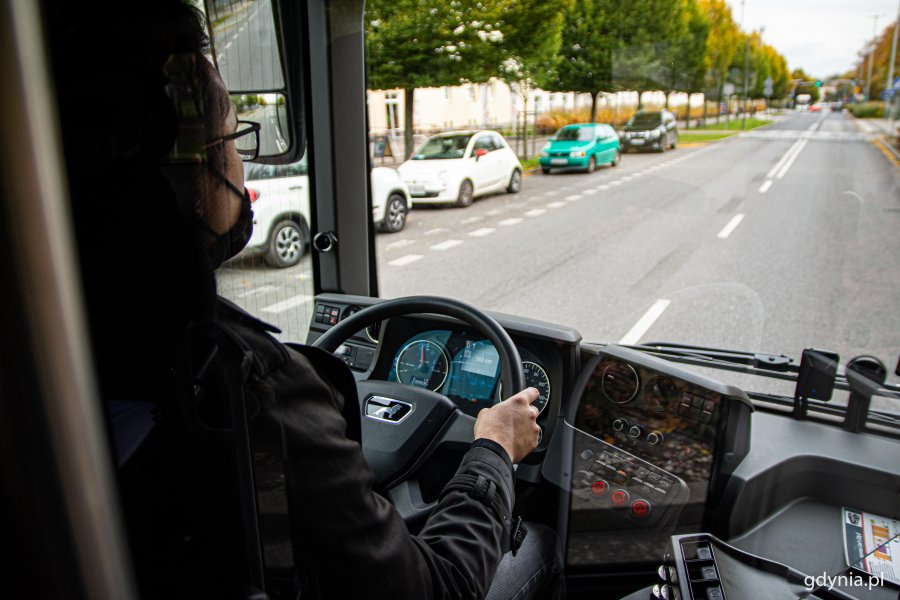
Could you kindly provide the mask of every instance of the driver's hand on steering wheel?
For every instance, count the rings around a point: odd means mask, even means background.
[[[482,438],[492,440],[504,448],[514,464],[519,462],[537,447],[540,429],[536,423],[539,411],[532,403],[540,397],[537,389],[530,387],[491,407],[483,409],[479,412],[474,428],[474,436],[476,440]]]

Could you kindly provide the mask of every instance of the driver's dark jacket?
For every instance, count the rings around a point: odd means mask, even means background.
[[[485,498],[477,501],[468,490],[447,490],[420,533],[414,537],[390,502],[373,490],[374,478],[360,447],[360,412],[353,375],[342,361],[318,348],[282,345],[266,332],[270,327],[222,299],[219,304],[220,339],[237,346],[250,367],[243,388],[247,405],[253,407],[251,438],[257,470],[255,474],[257,494],[264,498],[286,492],[295,567],[299,571],[305,598],[352,598],[417,599],[482,598],[489,588],[499,561],[509,547],[510,527]],[[506,452],[493,441],[477,440],[466,454],[456,474],[482,476],[493,484],[507,515],[511,515],[514,493],[512,464]]]

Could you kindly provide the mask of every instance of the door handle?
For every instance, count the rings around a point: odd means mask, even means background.
[[[303,187],[302,185],[293,185],[288,187],[289,190],[300,189],[304,188]]]

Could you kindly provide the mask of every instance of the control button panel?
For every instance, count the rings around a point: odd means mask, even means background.
[[[662,521],[686,503],[690,495],[688,485],[679,477],[617,447],[587,435],[581,435],[576,438],[573,469],[575,469],[572,481],[573,510],[606,510],[636,524],[650,524]]]

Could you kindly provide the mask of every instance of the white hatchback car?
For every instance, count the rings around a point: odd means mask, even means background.
[[[476,196],[503,191],[516,194],[521,188],[522,168],[520,162],[501,135],[492,131],[470,131],[441,134],[428,139],[397,169],[408,186],[412,197],[428,203],[452,203],[460,207],[469,206]]]
[[[310,214],[309,185],[307,164],[305,155],[299,162],[283,165],[273,165],[245,163],[245,186],[249,191],[254,215],[252,236],[240,256],[263,255],[266,263],[272,266],[282,268],[296,265],[310,242]],[[382,231],[395,232],[404,228],[412,202],[408,188],[395,169],[376,167],[370,173],[373,221]]]

